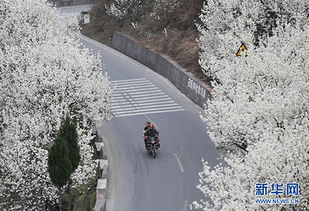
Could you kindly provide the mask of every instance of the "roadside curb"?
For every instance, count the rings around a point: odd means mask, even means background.
[[[106,211],[107,190],[108,184],[108,170],[109,165],[107,157],[106,146],[104,142],[102,137],[99,136],[96,128],[93,128],[93,132],[91,133],[95,136],[94,141],[94,143],[96,151],[95,153],[96,153],[95,157],[97,158],[99,175],[97,182],[96,193],[96,201],[94,209],[96,211]]]

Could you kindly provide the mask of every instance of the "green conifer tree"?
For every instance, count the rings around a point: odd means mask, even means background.
[[[49,151],[48,160],[48,170],[50,178],[53,184],[59,188],[59,189],[66,185],[70,178],[70,176],[72,171],[72,167],[71,162],[69,158],[68,147],[65,140],[61,137],[57,136],[54,143],[50,149]]]
[[[64,121],[63,121],[59,131],[58,136],[62,137],[66,142],[68,149],[69,158],[71,162],[72,166],[72,171],[71,173],[75,171],[75,170],[78,166],[80,162],[80,149],[78,143],[78,136],[76,128],[76,126],[69,116],[67,116]]]

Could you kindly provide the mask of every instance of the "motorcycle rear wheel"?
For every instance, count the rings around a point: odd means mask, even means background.
[[[153,158],[156,158],[156,150],[154,149],[153,148],[152,153]]]

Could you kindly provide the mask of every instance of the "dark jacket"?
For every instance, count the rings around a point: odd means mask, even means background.
[[[158,136],[159,134],[159,133],[156,129],[152,128],[154,129],[150,129],[148,128],[144,134],[145,136],[149,136],[153,137],[154,136]]]

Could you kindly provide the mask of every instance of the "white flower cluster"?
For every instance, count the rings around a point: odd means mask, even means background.
[[[111,93],[107,76],[103,74],[100,60],[91,54],[89,50],[79,48],[79,29],[75,20],[65,20],[60,18],[56,10],[48,5],[45,0],[1,0],[0,5],[0,121],[0,204],[1,210],[42,210],[46,202],[57,203],[59,192],[51,183],[47,170],[47,164],[48,150],[52,143],[64,115],[69,114],[72,118],[76,117],[79,121],[79,128],[82,164],[73,175],[74,186],[85,183],[95,172],[95,163],[91,160],[92,150],[88,145],[90,137],[89,129],[90,125],[110,116],[110,106],[109,102]]]
[[[225,149],[232,154],[225,159],[227,165],[219,165],[213,169],[204,161],[204,170],[200,174],[200,183],[198,187],[205,195],[208,201],[193,204],[197,207],[204,210],[308,210],[309,188],[309,149],[308,145],[309,131],[309,97],[309,36],[309,22],[307,18],[309,6],[308,1],[264,1],[268,6],[278,11],[276,21],[278,25],[271,29],[271,35],[265,34],[259,37],[259,45],[254,45],[256,21],[259,17],[263,17],[260,3],[255,1],[244,1],[232,0],[230,1],[210,1],[205,5],[201,19],[204,24],[198,27],[201,33],[200,44],[203,51],[200,57],[200,65],[220,82],[214,83],[213,98],[208,103],[204,120],[207,121],[209,135],[217,146]],[[255,203],[255,183],[298,183],[300,187],[299,204],[262,204]],[[242,41],[246,43],[248,49],[246,56],[236,56],[235,54]],[[288,21],[284,22],[285,16],[290,7]],[[252,5],[246,7],[242,4]],[[288,198],[293,196],[282,196]]]
[[[105,6],[107,13],[108,14],[117,18],[118,19],[123,19],[127,14],[132,16],[137,16],[141,15],[140,12],[141,9],[147,9],[152,8],[152,11],[148,13],[149,18],[155,17],[156,19],[160,19],[160,15],[172,12],[179,3],[179,1],[177,0],[157,0],[153,1],[127,0],[115,0],[110,4]],[[137,13],[135,14],[128,14],[129,13]]]
[[[130,7],[134,7],[135,6],[134,3],[138,3],[137,2],[133,0],[115,0],[109,5],[105,5],[106,10],[107,14],[108,14],[117,18],[117,19],[121,19],[127,14]],[[141,2],[139,1],[138,1],[139,4]]]

